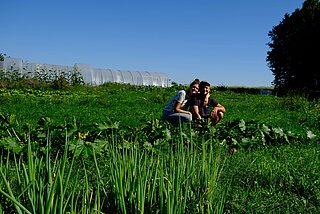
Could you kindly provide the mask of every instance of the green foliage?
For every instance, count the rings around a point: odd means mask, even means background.
[[[239,152],[226,161],[226,168],[231,168],[234,170],[224,171],[223,177],[233,177],[232,190],[228,192],[230,200],[226,200],[225,211],[231,213],[311,213],[318,213],[320,209],[320,200],[319,177],[317,174],[320,148],[319,144],[315,143],[311,146],[299,145],[285,145],[252,152],[243,153]]]
[[[53,80],[52,84],[52,88],[55,89],[59,90],[68,88],[69,86],[70,88],[70,85],[67,80],[64,76],[60,76],[58,77],[54,80]]]
[[[291,15],[286,14],[280,24],[274,27],[268,34],[272,41],[268,44],[271,50],[268,52],[267,61],[275,78],[273,82],[279,93],[288,93],[288,91],[293,91],[296,93],[310,93],[310,91],[318,91],[320,88],[320,78],[318,70],[320,69],[318,61],[320,45],[320,2],[317,0],[305,0],[301,9],[296,9]]]
[[[316,213],[320,211],[319,168],[320,109],[318,101],[311,101],[302,97],[279,97],[236,93],[231,91],[212,91],[215,98],[226,107],[225,117],[220,123],[213,127],[203,122],[201,128],[198,123],[184,124],[177,128],[166,122],[159,120],[163,106],[176,90],[175,88],[145,87],[109,83],[95,87],[82,86],[70,87],[63,90],[7,89],[0,89],[0,148],[1,152],[0,167],[1,176],[0,183],[0,211],[7,213],[13,212],[40,213],[47,209],[49,213],[276,213],[283,212],[306,213]]]
[[[5,72],[0,70],[0,88],[19,89],[31,88],[38,89],[44,89],[51,88],[57,90],[66,89],[72,86],[84,85],[84,81],[82,76],[76,69],[66,72],[62,71],[42,69],[38,70],[34,75],[27,71],[27,68],[23,68],[22,70],[15,70],[12,68]]]
[[[86,213],[100,212],[101,208],[99,203],[100,199],[100,193],[99,182],[94,190],[90,188],[88,182],[79,187],[76,183],[79,179],[73,171],[74,164],[76,160],[74,154],[69,160],[68,149],[68,141],[65,142],[65,150],[62,157],[58,158],[58,152],[55,159],[52,157],[50,151],[50,139],[44,150],[45,154],[38,153],[39,151],[32,148],[32,142],[28,142],[27,156],[26,161],[22,154],[17,156],[15,154],[11,160],[9,150],[6,157],[2,156],[0,163],[0,172],[2,179],[0,183],[4,187],[0,189],[1,197],[1,201],[5,206],[3,208],[5,212],[13,212],[14,209],[16,213],[77,213],[81,212]],[[96,194],[93,200],[91,194]],[[77,201],[80,196],[81,202]],[[12,203],[3,203],[3,201],[10,202]]]
[[[236,121],[215,127],[207,127],[198,130],[189,126],[183,126],[179,129],[157,120],[148,122],[142,129],[136,129],[134,134],[121,129],[118,123],[110,121],[85,127],[75,120],[72,124],[57,126],[48,118],[42,118],[37,127],[29,128],[30,135],[24,149],[16,151],[11,147],[1,146],[8,151],[7,163],[0,165],[6,190],[2,190],[3,203],[8,200],[14,202],[6,208],[41,213],[41,210],[48,209],[56,213],[64,213],[68,211],[75,213],[83,209],[90,210],[109,210],[109,212],[133,213],[186,213],[202,213],[245,212],[252,211],[260,213],[273,212],[278,210],[315,211],[319,208],[319,193],[317,173],[319,169],[319,147],[316,143],[319,137],[309,131],[304,137],[278,129],[250,122]],[[281,203],[281,207],[271,206],[269,211],[265,208],[267,201],[261,201],[261,196],[269,195],[268,204]],[[238,151],[231,156],[223,151],[226,145],[228,149],[237,147]],[[252,141],[250,145],[235,141],[250,136]],[[13,125],[14,117],[6,116],[3,120]],[[14,152],[14,161],[9,163],[9,152]],[[18,179],[8,182],[8,176]],[[25,164],[23,157],[25,153],[28,158]],[[17,174],[8,175],[10,171]],[[92,194],[97,196],[91,200]],[[52,199],[55,203],[47,203]],[[23,133],[17,133],[18,137]],[[35,183],[30,182],[34,178]],[[49,165],[53,161],[54,165]]]

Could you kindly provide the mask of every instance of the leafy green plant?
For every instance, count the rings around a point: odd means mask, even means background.
[[[76,155],[73,155],[69,160],[68,149],[68,139],[65,140],[65,151],[60,159],[58,155],[53,159],[50,153],[50,140],[49,138],[44,157],[32,148],[31,142],[28,143],[28,147],[27,162],[21,155],[19,159],[14,155],[14,165],[7,157],[6,162],[1,157],[0,171],[2,178],[2,182],[6,189],[0,189],[0,193],[12,202],[17,213],[68,213],[66,212],[76,213],[80,212],[89,213],[93,211],[100,212],[101,208],[100,199],[100,188],[98,187],[95,192],[96,196],[95,199],[91,199],[92,193],[88,183],[79,189],[84,189],[81,195],[77,192],[79,188],[77,185],[77,176],[73,178],[74,174],[73,169]],[[77,205],[79,197],[84,200],[81,202],[82,206]],[[14,181],[9,182],[9,177],[15,177]],[[10,171],[11,166],[14,170],[13,175]],[[9,157],[10,151],[8,151],[8,157]],[[7,212],[11,209],[9,206]]]
[[[84,81],[82,75],[75,69],[68,71],[49,70],[45,68],[38,69],[34,74],[28,71],[28,68],[16,69],[11,65],[11,69],[5,71],[3,70],[0,71],[0,84],[1,88],[12,88],[16,89],[25,88],[39,88],[44,89],[49,87],[53,89],[58,90],[66,89],[72,86],[84,85]]]
[[[99,87],[77,86],[62,90],[40,89],[0,89],[0,147],[2,155],[0,165],[4,178],[0,179],[0,212],[32,212],[46,206],[47,195],[52,194],[53,204],[49,206],[49,212],[60,212],[61,206],[64,213],[120,213],[273,213],[282,212],[315,213],[319,212],[319,183],[317,174],[319,170],[319,116],[318,101],[302,100],[290,107],[289,98],[235,93],[230,91],[220,92],[214,95],[227,109],[224,119],[214,127],[204,123],[201,128],[196,124],[183,124],[177,128],[159,119],[165,100],[169,99],[175,89],[124,85],[109,83]],[[50,182],[49,170],[54,178]]]

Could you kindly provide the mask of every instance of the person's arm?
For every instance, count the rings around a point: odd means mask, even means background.
[[[225,107],[220,104],[212,97],[209,98],[210,102],[209,100],[211,106],[213,106],[213,109],[210,114],[212,118],[218,118],[216,117],[221,115],[218,115],[218,111],[219,112],[225,113],[226,109],[225,111]]]
[[[175,111],[179,113],[183,113],[187,114],[192,115],[192,113],[188,111],[182,109],[181,107],[181,103],[180,102],[176,102],[175,109]]]
[[[211,117],[214,118],[216,118],[218,116],[218,112],[220,112],[220,111],[224,113],[225,113],[226,109],[225,111],[225,107],[220,104],[217,104],[213,109],[211,113]]]
[[[201,116],[199,112],[199,106],[197,105],[192,105],[191,108],[192,114],[196,115],[195,116],[195,118],[200,119],[201,119]]]
[[[182,103],[185,101],[186,97],[186,91],[182,90],[178,92],[178,99],[177,97],[176,102],[174,108],[175,112],[188,114],[191,115],[192,115],[191,112],[187,111],[183,109],[182,108]]]
[[[198,97],[192,97],[190,103],[190,108],[193,118],[197,119],[201,119],[201,117],[199,109],[199,101]]]

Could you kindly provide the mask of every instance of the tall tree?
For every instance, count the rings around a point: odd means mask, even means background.
[[[279,25],[273,27],[273,28],[268,35],[272,41],[268,45],[271,50],[267,52],[267,59],[268,65],[274,75],[274,79],[273,83],[276,89],[281,91],[296,90],[312,91],[320,89],[320,4],[319,0],[306,0],[303,4],[301,9],[297,9],[290,15],[286,13]]]

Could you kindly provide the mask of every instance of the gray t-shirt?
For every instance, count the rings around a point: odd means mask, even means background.
[[[180,90],[180,91],[173,95],[169,101],[166,105],[163,110],[169,112],[174,113],[175,111],[175,107],[177,102],[181,103],[181,107],[183,110],[187,110],[189,104],[187,99],[186,98],[186,91],[184,90]]]

